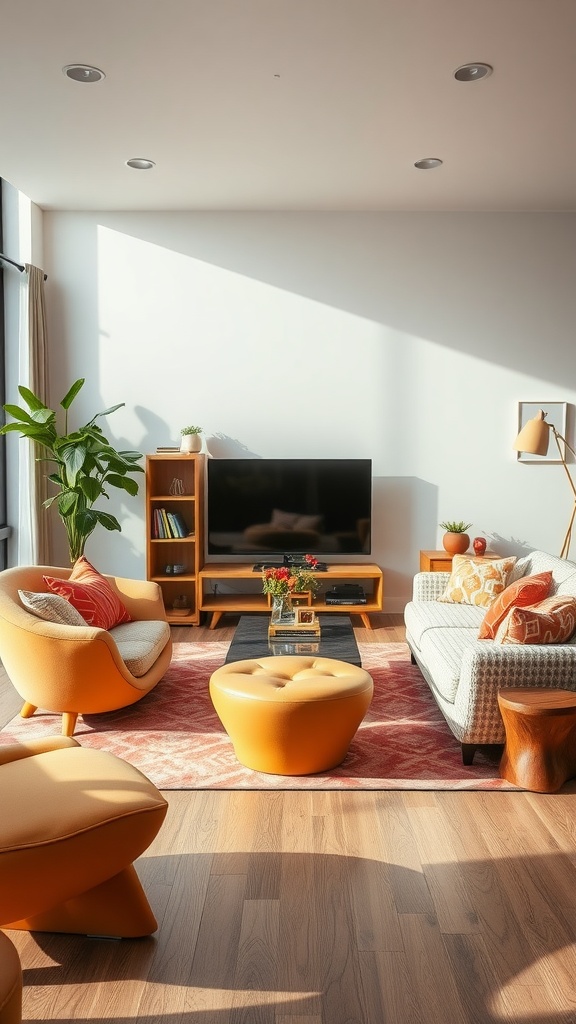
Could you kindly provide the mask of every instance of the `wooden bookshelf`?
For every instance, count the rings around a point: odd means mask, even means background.
[[[148,455],[146,459],[146,564],[147,578],[160,584],[168,620],[171,624],[199,625],[198,582],[203,560],[203,531],[205,455],[176,452]],[[161,509],[177,515],[189,532],[185,537],[161,537],[155,522],[155,511]],[[183,571],[176,573],[170,570],[175,566],[183,566]],[[176,607],[181,602],[186,607]]]

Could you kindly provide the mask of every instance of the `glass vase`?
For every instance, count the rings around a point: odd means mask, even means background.
[[[295,614],[290,594],[283,595],[272,595],[271,623],[287,625],[295,623]]]

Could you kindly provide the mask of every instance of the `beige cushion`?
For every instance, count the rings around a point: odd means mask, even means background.
[[[451,574],[447,585],[439,601],[451,603],[472,604],[480,607],[489,608],[499,595],[506,588],[509,576],[516,562],[515,556],[499,559],[487,559],[475,558],[463,555],[454,555]]]
[[[38,617],[52,622],[76,626],[87,626],[86,621],[73,605],[63,597],[56,594],[42,592],[38,593],[24,590],[18,590],[19,597],[24,607]]]
[[[114,627],[109,631],[117,646],[122,659],[133,676],[138,677],[144,676],[158,658],[170,638],[170,628],[167,622],[159,620],[142,620],[122,624]]]

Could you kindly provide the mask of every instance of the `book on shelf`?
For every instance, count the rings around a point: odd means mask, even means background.
[[[191,534],[183,518],[179,513],[169,511],[163,507],[159,507],[153,509],[152,526],[152,533],[153,539],[181,539],[189,537]]]
[[[188,537],[189,532],[182,518],[179,513],[168,512],[167,514],[173,537],[177,539]]]
[[[181,450],[178,446],[157,446],[156,451],[157,453],[178,452]]]

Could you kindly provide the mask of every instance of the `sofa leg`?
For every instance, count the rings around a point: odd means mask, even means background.
[[[463,764],[467,766],[471,766],[473,762],[474,755],[477,749],[477,745],[473,744],[466,744],[462,743],[461,746],[462,758]]]
[[[27,718],[32,717],[37,709],[37,707],[28,702],[25,702],[22,707],[19,715],[23,718]]]

